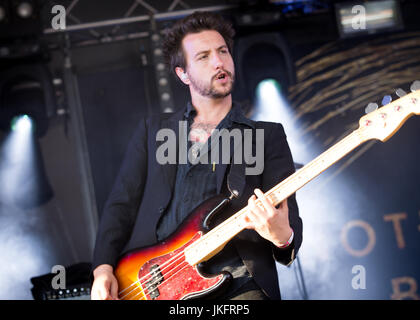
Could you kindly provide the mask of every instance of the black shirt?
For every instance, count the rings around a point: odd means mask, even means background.
[[[161,241],[173,233],[178,226],[184,221],[194,208],[207,199],[217,194],[216,174],[214,168],[214,164],[210,161],[212,148],[211,142],[214,134],[218,131],[215,130],[212,135],[205,144],[194,143],[188,140],[188,150],[197,157],[192,156],[191,160],[186,163],[178,163],[174,192],[171,202],[166,211],[162,216],[159,222],[156,232],[158,240]],[[218,273],[222,271],[227,271],[231,273],[233,277],[232,283],[225,295],[227,296],[231,294],[245,283],[251,279],[250,275],[238,254],[231,240],[222,251],[209,260],[206,264],[206,270],[210,273]],[[239,122],[243,123],[244,119],[240,107],[233,104],[232,108],[222,121],[218,125],[216,129],[228,129],[232,127],[232,122]],[[187,138],[196,112],[191,103],[188,103],[187,110],[184,115],[184,119],[189,123],[186,127],[187,132],[182,136]]]

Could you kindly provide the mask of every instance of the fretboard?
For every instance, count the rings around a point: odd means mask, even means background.
[[[324,171],[357,147],[367,140],[362,136],[359,128],[331,147],[319,156],[271,189],[264,194],[273,205],[277,205]],[[245,229],[243,215],[248,211],[247,206],[239,211],[210,231],[185,249],[185,259],[191,265],[195,265],[210,258],[220,251],[225,245],[229,241],[240,232]],[[257,205],[262,206],[259,200],[256,200]]]

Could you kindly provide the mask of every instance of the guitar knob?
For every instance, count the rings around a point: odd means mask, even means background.
[[[238,197],[239,196],[239,192],[235,189],[233,190],[231,190],[231,195],[229,196],[229,200],[231,200]]]
[[[365,113],[367,114],[372,112],[378,109],[378,107],[379,107],[377,103],[369,103],[365,109]]]
[[[397,96],[401,98],[402,97],[408,94],[402,89],[400,88],[396,90],[396,92]]]
[[[420,82],[419,80],[415,80],[417,81],[414,81],[410,88],[411,91],[414,92],[418,90],[420,90]]]
[[[387,95],[383,97],[382,102],[382,106],[384,106],[392,102],[392,97],[389,95]]]

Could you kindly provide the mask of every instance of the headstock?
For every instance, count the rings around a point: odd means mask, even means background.
[[[366,140],[373,139],[377,139],[383,141],[383,142],[387,140],[399,129],[408,118],[414,114],[420,115],[420,81],[416,81],[412,84],[411,89],[412,93],[404,95],[404,91],[400,89],[397,90],[397,94],[400,98],[380,108],[366,108],[372,110],[374,110],[361,118],[359,122],[360,128],[359,126],[360,133]]]

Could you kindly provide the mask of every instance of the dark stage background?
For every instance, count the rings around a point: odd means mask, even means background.
[[[38,139],[46,176],[54,195],[45,202],[32,208],[23,208],[2,193],[0,200],[0,299],[33,299],[31,278],[50,273],[55,265],[71,266],[91,261],[98,221],[122,160],[129,139],[140,118],[151,114],[184,108],[189,92],[165,69],[160,69],[159,42],[152,37],[190,10],[207,8],[221,12],[232,21],[236,31],[234,55],[237,77],[233,99],[242,103],[248,116],[260,120],[280,122],[284,124],[295,162],[304,165],[358,127],[358,122],[369,102],[381,102],[383,96],[393,94],[400,87],[409,93],[410,83],[420,78],[420,25],[416,16],[420,8],[419,1],[399,1],[403,27],[397,30],[345,39],[340,37],[332,1],[296,1],[288,6],[252,0],[246,6],[240,1],[200,1],[200,7],[195,1],[45,1],[40,8],[41,35],[35,38],[40,41],[45,63],[51,75],[55,102],[46,134]],[[420,117],[411,117],[387,143],[369,140],[298,192],[297,197],[304,226],[303,243],[297,260],[289,267],[277,265],[283,299],[419,299],[420,263],[419,255],[420,211],[419,163]],[[0,187],[4,189],[11,183],[7,175],[13,163],[7,156],[8,133],[1,130],[2,156]],[[61,4],[66,8],[67,27],[63,32],[51,29],[52,5]],[[8,57],[3,53],[1,78],[5,79],[5,70],[23,63],[21,59]],[[25,41],[8,41],[2,32],[1,47],[25,48]],[[114,20],[134,17],[139,20],[129,23]],[[160,87],[158,80],[165,76],[169,84]],[[162,92],[170,93],[169,100],[161,100]],[[264,88],[260,82],[269,79]]]

